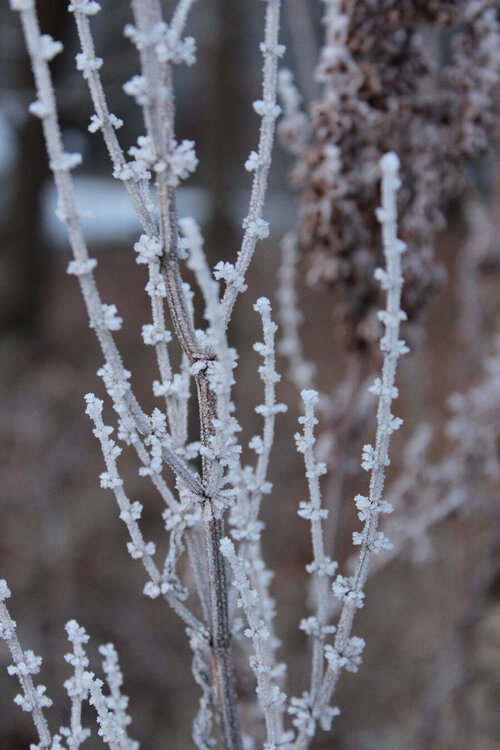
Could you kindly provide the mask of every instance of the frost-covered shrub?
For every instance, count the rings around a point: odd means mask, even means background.
[[[133,22],[124,31],[137,51],[141,70],[122,87],[142,111],[145,131],[125,155],[116,132],[124,123],[110,111],[99,73],[104,61],[96,55],[90,26],[101,8],[95,0],[73,0],[68,7],[76,23],[80,45],[75,64],[87,85],[95,111],[90,117],[89,132],[103,137],[110,157],[113,177],[124,185],[142,227],[134,246],[135,261],[146,268],[151,321],[142,326],[143,344],[154,349],[158,372],[150,381],[157,405],[149,415],[141,406],[115,340],[127,311],[102,301],[96,283],[97,260],[89,257],[71,173],[82,157],[64,150],[49,64],[63,47],[39,29],[34,0],[10,0],[19,13],[33,69],[37,95],[29,111],[41,120],[58,195],[58,217],[66,224],[73,257],[66,271],[77,278],[105,362],[97,371],[115,413],[115,426],[104,423],[104,402],[91,392],[85,396],[86,410],[105,459],[99,485],[112,491],[128,535],[128,555],[144,567],[146,597],[167,602],[183,622],[192,654],[192,673],[201,694],[190,734],[198,749],[222,745],[228,750],[250,747],[306,749],[320,729],[328,732],[342,708],[333,704],[340,673],[359,671],[366,642],[356,632],[356,614],[364,605],[369,571],[396,556],[409,541],[419,543],[429,526],[466,504],[468,475],[456,467],[475,461],[494,479],[499,475],[495,452],[486,450],[499,433],[496,419],[491,413],[498,363],[493,359],[486,400],[473,388],[453,401],[455,414],[446,427],[455,448],[452,457],[422,468],[426,427],[419,431],[407,451],[407,470],[384,491],[391,436],[403,423],[392,411],[398,359],[409,351],[399,332],[406,315],[402,307],[405,242],[398,238],[397,208],[400,162],[391,147],[391,128],[386,133],[387,149],[379,136],[386,126],[367,107],[356,66],[340,36],[362,16],[366,36],[362,54],[376,53],[382,81],[373,109],[394,112],[391,86],[409,88],[422,67],[421,50],[405,71],[409,78],[395,76],[390,39],[365,30],[377,22],[373,4],[326,2],[328,37],[318,70],[331,98],[315,106],[335,120],[337,100],[349,101],[378,143],[359,156],[366,185],[352,187],[349,206],[359,201],[363,208],[351,215],[341,194],[333,202],[345,225],[363,233],[363,220],[371,224],[359,251],[381,249],[380,261],[368,263],[366,282],[379,288],[386,306],[376,312],[382,370],[366,389],[360,379],[350,397],[352,423],[362,390],[377,400],[374,441],[362,447],[361,466],[368,475],[368,488],[354,495],[353,559],[345,568],[333,559],[322,475],[351,441],[340,446],[335,432],[326,453],[316,433],[320,414],[334,425],[345,423],[344,391],[336,400],[312,388],[313,370],[301,351],[295,289],[297,244],[293,233],[285,237],[279,296],[282,327],[280,352],[289,360],[291,380],[300,388],[303,412],[294,441],[308,484],[308,498],[298,502],[297,514],[310,525],[313,556],[305,568],[310,577],[310,613],[299,623],[310,644],[310,671],[305,689],[286,682],[286,665],[279,660],[275,618],[280,596],[263,554],[261,506],[274,491],[268,478],[277,421],[287,408],[277,397],[276,325],[270,300],[260,295],[252,306],[262,325],[262,340],[252,345],[261,360],[255,379],[265,394],[255,411],[262,419],[261,434],[251,435],[239,421],[233,396],[239,353],[232,347],[229,326],[240,296],[247,291],[247,273],[258,242],[271,234],[264,208],[276,123],[282,112],[277,100],[278,64],[285,50],[279,42],[280,0],[266,0],[264,39],[260,45],[263,61],[262,96],[252,105],[260,120],[259,139],[244,165],[253,179],[238,255],[210,266],[201,231],[192,217],[177,217],[176,188],[196,170],[198,159],[193,141],[176,137],[172,66],[196,63],[196,43],[184,31],[193,0],[180,0],[166,23],[159,0],[132,0]],[[38,678],[42,659],[20,644],[6,601],[12,596],[6,581],[0,579],[0,634],[13,657],[8,673],[19,680],[21,690],[14,702],[32,714],[39,740],[32,750],[77,750],[93,732],[84,719],[87,702],[95,712],[98,736],[112,749],[134,750],[139,744],[129,736],[128,698],[120,692],[123,679],[114,645],[101,645],[103,679],[97,677],[87,651],[88,633],[73,619],[65,626],[72,650],[65,657],[73,672],[64,684],[70,707],[68,722],[55,731],[50,728],[50,699]],[[123,448],[136,452],[139,476],[149,479],[164,503],[163,520],[169,546],[163,556],[141,528],[142,503],[130,497],[119,465]],[[307,144],[311,129],[287,70],[279,76],[284,113],[280,134],[300,160],[295,170],[306,180],[303,164],[311,159]],[[402,55],[417,45],[413,32],[395,34],[402,18],[442,12],[435,3],[416,3],[414,8],[387,2],[384,8]],[[332,188],[346,153],[352,161],[356,147],[345,147],[346,131],[340,126],[338,144],[321,143],[321,181]],[[244,656],[259,716],[244,731],[235,673],[235,653]],[[483,53],[492,55],[496,20],[487,2],[471,18],[489,40]],[[433,483],[441,487],[440,503],[421,502],[412,518],[401,501],[423,489],[431,495]],[[190,439],[189,420],[194,413],[199,428],[195,440]],[[305,195],[305,210],[319,216],[312,197]],[[202,300],[202,324],[195,312],[195,294]],[[464,439],[470,421],[476,426],[474,441]],[[406,193],[403,226],[412,224]],[[382,519],[394,507],[398,512],[392,525]],[[496,82],[495,65],[490,76],[479,76],[489,86]],[[421,283],[428,283],[433,271],[426,264]],[[313,107],[312,130],[318,136],[317,112]],[[434,237],[436,222],[422,234]],[[363,190],[369,187],[368,210]],[[334,242],[328,230],[322,238]]]

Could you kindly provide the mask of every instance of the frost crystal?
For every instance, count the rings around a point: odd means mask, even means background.
[[[336,598],[356,608],[362,608],[364,603],[365,594],[358,589],[354,588],[354,578],[347,578],[341,575],[338,575],[331,587]]]
[[[50,164],[51,170],[55,172],[60,171],[70,171],[82,163],[82,155],[78,153],[61,152],[55,159],[51,159]]]
[[[68,11],[73,13],[78,12],[90,16],[97,14],[101,9],[100,4],[94,0],[76,0],[68,5]]]
[[[258,115],[271,119],[276,119],[281,113],[281,107],[278,105],[270,102],[266,102],[262,100],[256,100],[253,104],[253,108]]]
[[[182,40],[179,39],[173,30],[166,30],[166,32],[161,40],[155,46],[155,51],[160,62],[171,62],[175,64],[185,64],[189,66],[193,65],[196,61],[196,43],[194,37],[187,37]]]
[[[87,258],[83,260],[74,260],[69,263],[67,269],[67,273],[71,275],[75,275],[80,276],[92,273],[97,265],[97,260],[92,258]]]
[[[50,61],[58,54],[63,51],[63,44],[59,41],[55,41],[49,34],[45,34],[40,36],[39,42],[40,44],[40,53],[43,59],[47,61]]]
[[[90,57],[84,53],[80,53],[76,55],[76,66],[79,71],[81,71],[84,79],[88,79],[92,72],[97,71],[101,68],[103,63],[103,59],[94,56]]]
[[[238,273],[233,263],[219,261],[214,268],[214,275],[217,280],[223,279],[226,284],[232,284],[238,292],[246,292],[247,286],[242,275]]]
[[[36,100],[29,105],[29,112],[34,115],[41,119],[45,118],[49,114],[49,110],[47,106],[40,100]]]
[[[154,261],[162,255],[162,245],[160,241],[144,234],[142,234],[139,240],[134,245],[134,249],[137,253],[136,262],[140,264],[148,264]]]
[[[374,447],[369,444],[365,444],[363,448],[361,465],[363,469],[367,471],[371,471],[375,464],[375,454]]]
[[[116,305],[112,304],[111,305],[103,304],[101,309],[102,313],[103,324],[105,328],[112,331],[116,331],[121,329],[122,325],[122,318],[117,314],[117,310]]]
[[[269,235],[269,222],[268,222],[261,218],[256,219],[252,219],[247,216],[243,222],[243,228],[248,230],[251,234],[255,235],[259,239],[266,239]]]
[[[362,660],[361,654],[365,646],[365,642],[362,638],[356,637],[350,637],[347,641],[342,653],[332,646],[328,645],[325,648],[325,657],[329,663],[331,669],[336,673],[340,672],[343,669],[350,672],[357,672]]]
[[[126,94],[134,98],[139,106],[144,106],[148,104],[149,100],[145,78],[141,75],[135,75],[123,85],[123,89]]]
[[[190,173],[194,172],[198,164],[198,160],[194,150],[194,142],[189,140],[184,140],[179,144],[174,143],[174,148],[168,159],[169,169],[168,184],[174,187],[179,185],[180,182],[188,177]]]
[[[259,164],[259,155],[255,151],[251,151],[250,155],[245,163],[245,169],[250,172],[254,171],[258,168]]]

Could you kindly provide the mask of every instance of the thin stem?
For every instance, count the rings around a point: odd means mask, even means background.
[[[162,20],[156,0],[133,0],[134,16],[143,41],[140,47],[141,64],[149,96],[144,106],[144,113],[147,130],[153,144],[156,158],[166,165],[165,169],[158,170],[156,179],[163,250],[161,265],[166,285],[167,299],[176,335],[190,363],[201,360],[205,363],[214,357],[201,349],[195,333],[180,274],[177,245],[178,231],[174,188],[169,182],[169,160],[174,148],[174,105],[171,66],[167,60],[159,60],[148,41],[151,37],[153,26]],[[214,683],[217,689],[224,739],[227,750],[241,750],[242,743],[236,708],[236,695],[230,645],[230,634],[227,599],[227,579],[225,562],[219,548],[223,532],[223,521],[212,504],[217,501],[223,471],[221,462],[217,457],[209,458],[206,453],[203,457],[204,511],[205,544],[207,560],[210,609],[211,645],[214,656]],[[228,410],[229,385],[219,396],[215,394],[208,380],[204,366],[196,375],[202,447],[208,452],[215,434],[215,419],[223,417]],[[224,355],[227,348],[223,323],[219,311],[215,312],[211,299],[206,299],[207,312],[221,319],[215,321],[215,334],[221,346],[218,350],[218,363],[227,381],[231,371],[228,359]],[[206,264],[200,247],[197,258],[201,263],[202,278],[207,279]],[[207,286],[202,284],[202,291],[207,291]]]
[[[127,375],[110,329],[106,325],[103,316],[103,306],[95,282],[93,270],[97,262],[89,258],[88,252],[75,202],[73,182],[70,171],[79,161],[79,155],[65,154],[57,114],[56,102],[47,57],[44,53],[35,7],[31,5],[23,7],[19,12],[27,48],[31,61],[38,99],[31,111],[41,118],[49,159],[49,164],[54,176],[59,203],[59,215],[66,223],[74,260],[69,267],[70,272],[77,276],[88,313],[91,326],[95,331],[101,348],[116,385],[115,391],[126,408],[139,433],[147,436],[152,433],[151,423],[140,407],[127,381]],[[184,460],[163,444],[162,453],[165,461],[179,478],[196,494],[203,494],[203,488],[200,480]]]
[[[221,553],[220,543],[224,536],[224,519],[214,517],[213,508],[211,502],[206,502],[204,508],[204,525],[210,587],[211,609],[211,646],[215,660],[215,685],[218,697],[226,750],[242,750],[243,746],[236,706],[236,695],[233,666],[231,656],[231,633],[229,623],[227,581],[227,574],[225,560]]]
[[[161,22],[161,9],[156,0],[133,0],[133,10],[137,26],[144,40],[139,48],[140,60],[148,94],[143,105],[144,116],[147,132],[152,141],[157,163],[163,162],[166,168],[158,171],[156,180],[163,252],[160,262],[166,285],[167,301],[175,332],[183,349],[191,363],[203,356],[197,340],[184,289],[179,267],[177,239],[178,234],[175,189],[168,181],[169,174],[168,165],[174,145],[174,104],[171,66],[168,61],[159,62],[151,41],[154,27]]]
[[[362,639],[350,637],[356,610],[363,606],[364,589],[372,556],[386,548],[392,548],[382,533],[378,531],[380,513],[389,512],[393,509],[382,497],[386,467],[389,463],[388,452],[391,434],[400,427],[402,421],[391,414],[391,403],[399,393],[394,384],[398,358],[409,351],[403,340],[399,340],[400,323],[407,317],[401,309],[401,295],[403,280],[401,269],[401,255],[405,249],[405,244],[397,238],[397,191],[400,184],[398,175],[399,161],[395,153],[390,153],[381,158],[382,180],[382,207],[377,210],[377,216],[382,226],[382,237],[387,270],[377,269],[376,277],[387,294],[386,309],[378,314],[385,327],[385,333],[380,343],[384,358],[381,378],[377,378],[370,390],[378,396],[377,423],[375,446],[364,445],[362,465],[365,470],[370,471],[369,497],[358,495],[355,500],[360,519],[364,521],[363,532],[353,534],[353,543],[361,545],[354,574],[351,578],[338,577],[332,587],[334,593],[343,603],[333,646],[326,646],[325,654],[328,664],[321,687],[311,708],[312,718],[318,717],[329,704],[342,669],[356,671],[364,643]],[[303,729],[297,737],[293,750],[304,750],[309,744],[310,738]]]
[[[253,104],[262,116],[257,157],[257,163],[252,188],[248,215],[245,221],[245,233],[235,266],[237,283],[229,282],[226,288],[222,302],[225,324],[229,322],[236,299],[242,288],[242,282],[252,258],[258,238],[266,236],[265,223],[262,218],[274,137],[276,119],[281,110],[276,104],[278,59],[283,50],[278,43],[281,0],[267,0],[265,38],[262,48],[264,57],[263,100]]]
[[[97,117],[97,122],[102,133],[113,167],[113,173],[117,178],[122,180],[139,219],[144,229],[149,236],[157,237],[158,231],[154,218],[146,205],[136,180],[131,170],[126,170],[126,160],[115,132],[116,124],[112,124],[117,119],[110,116],[106,98],[99,73],[100,64],[96,64],[97,59],[88,15],[79,8],[85,0],[73,0],[74,13],[83,56],[79,67],[83,70]]]
[[[0,580],[0,636],[5,641],[10,652],[14,663],[9,670],[11,674],[17,674],[24,695],[16,697],[16,702],[24,709],[31,713],[40,741],[39,750],[49,750],[52,742],[51,734],[45,717],[42,709],[51,705],[51,700],[44,695],[45,689],[42,685],[35,687],[32,675],[37,674],[39,669],[40,658],[29,652],[24,652],[16,634],[16,623],[11,617],[8,609],[4,602],[11,595],[5,580]],[[27,669],[27,659],[34,663]]]

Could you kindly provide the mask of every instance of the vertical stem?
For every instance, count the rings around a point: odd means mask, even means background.
[[[236,695],[231,657],[226,568],[219,547],[223,532],[223,519],[217,515],[216,502],[223,470],[219,460],[203,456],[204,531],[207,561],[210,614],[211,646],[214,657],[213,683],[217,690],[221,720],[226,750],[243,750],[236,708]],[[168,184],[166,172],[160,171],[156,177],[161,233],[164,251],[160,263],[166,284],[167,300],[174,328],[180,343],[190,363],[211,357],[210,353],[201,350],[187,306],[179,265],[177,242],[177,218],[174,188]],[[157,156],[167,162],[174,143],[174,102],[170,63],[157,60],[152,46],[145,44],[140,50],[141,63],[150,97],[144,111],[147,131],[152,140]],[[215,432],[214,421],[217,415],[217,397],[211,388],[205,371],[201,370],[196,377],[202,446],[208,448]],[[134,0],[133,7],[138,28],[147,38],[155,24],[161,21],[161,8],[156,0]]]
[[[226,750],[242,750],[241,732],[237,715],[234,673],[231,656],[231,634],[229,620],[228,593],[226,562],[220,551],[220,543],[224,535],[224,522],[222,516],[218,516],[210,493],[220,485],[221,468],[219,462],[204,456],[202,473],[204,485],[207,489],[203,517],[206,551],[209,577],[210,620],[211,647],[214,658],[213,681],[217,694]],[[209,447],[211,438],[215,433],[213,421],[216,415],[216,398],[207,381],[206,374],[202,371],[196,376],[201,427],[201,440],[204,447]]]
[[[226,750],[242,750],[241,734],[236,706],[236,695],[233,666],[231,656],[231,636],[229,624],[228,607],[226,563],[220,551],[220,542],[224,535],[224,523],[222,518],[215,518],[212,503],[207,500],[204,511],[204,522],[207,554],[211,591],[211,647],[213,652],[215,665],[213,682],[218,696],[224,740]]]

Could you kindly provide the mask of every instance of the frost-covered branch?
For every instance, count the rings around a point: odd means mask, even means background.
[[[213,734],[213,721],[217,700],[214,687],[211,682],[210,653],[207,644],[195,633],[190,633],[190,646],[193,652],[192,671],[195,680],[202,692],[199,702],[199,709],[192,726],[192,736],[196,746],[200,750],[211,750],[216,744]]]
[[[386,270],[378,269],[375,274],[387,296],[386,309],[378,314],[385,327],[385,333],[380,342],[383,359],[382,377],[376,379],[371,391],[378,396],[376,446],[364,445],[361,467],[370,473],[369,496],[357,495],[355,501],[359,518],[364,524],[363,531],[353,533],[353,543],[361,546],[354,574],[349,577],[338,575],[332,585],[333,594],[342,602],[342,609],[333,645],[325,646],[325,657],[328,663],[320,691],[310,710],[310,714],[313,721],[320,716],[329,704],[341,670],[357,671],[364,645],[363,639],[351,635],[355,613],[364,603],[364,588],[372,555],[390,547],[390,543],[378,529],[379,515],[393,510],[382,496],[386,467],[389,463],[388,451],[391,434],[401,426],[402,420],[391,414],[391,402],[397,397],[398,391],[394,384],[398,359],[409,350],[399,336],[400,323],[406,317],[401,308],[401,292],[403,281],[401,270],[401,255],[405,249],[405,244],[397,238],[397,192],[400,182],[398,175],[399,160],[393,152],[382,157],[380,164],[382,171],[382,206],[377,211],[377,217],[381,224]],[[311,737],[309,725],[305,725],[298,735],[295,745],[296,750],[306,748]]]
[[[262,216],[269,172],[276,120],[282,110],[276,102],[277,92],[278,59],[284,54],[285,48],[278,41],[281,0],[267,0],[265,38],[260,47],[264,58],[263,79],[263,98],[254,102],[254,110],[262,118],[257,152],[252,151],[245,165],[246,169],[254,173],[249,209],[248,214],[243,223],[244,234],[242,243],[235,266],[234,277],[228,280],[222,303],[224,312],[224,321],[228,324],[237,297],[244,287],[244,279],[258,240],[267,238],[269,231],[269,226]]]
[[[5,641],[13,659],[13,664],[8,667],[9,675],[18,677],[22,692],[15,697],[14,702],[21,707],[23,711],[31,713],[40,741],[37,746],[32,745],[32,750],[50,750],[52,738],[43,710],[51,706],[53,702],[45,695],[46,689],[44,685],[34,685],[33,676],[39,673],[42,660],[30,650],[23,650],[16,634],[16,623],[11,617],[5,602],[11,595],[5,579],[0,579],[0,638]]]
[[[174,126],[174,103],[171,66],[176,63],[194,64],[194,39],[189,37],[182,41],[169,28],[162,18],[161,7],[157,0],[134,0],[132,5],[136,27],[128,25],[125,30],[139,52],[142,73],[140,77],[134,77],[125,90],[135,98],[142,108],[147,135],[139,137],[137,145],[130,150],[140,168],[154,172],[156,184],[162,248],[161,267],[165,282],[165,291],[174,328],[185,353],[191,362],[203,355],[196,337],[180,272],[175,187],[195,169],[198,161],[195,155],[192,142],[185,140],[179,145],[175,139]]]
[[[288,732],[285,737],[283,733],[280,707],[286,702],[286,696],[274,681],[274,673],[271,665],[268,660],[266,645],[271,636],[270,632],[264,620],[260,618],[258,603],[259,596],[256,590],[251,587],[245,571],[244,561],[236,554],[233,542],[226,537],[221,542],[221,552],[228,560],[234,575],[234,583],[240,596],[238,604],[244,610],[248,623],[248,627],[244,632],[245,636],[251,639],[255,655],[250,659],[250,665],[256,677],[258,699],[264,714],[266,726],[266,741],[264,747],[268,750],[274,750],[290,739]]]
[[[110,394],[115,403],[120,402],[129,414],[141,434],[149,435],[152,430],[150,422],[140,407],[128,383],[129,375],[124,367],[113,337],[112,332],[120,328],[121,320],[109,306],[102,304],[95,282],[94,273],[97,261],[89,257],[74,196],[74,190],[71,170],[81,162],[81,154],[71,154],[64,151],[61,132],[58,120],[56,104],[48,62],[61,51],[62,45],[46,35],[41,35],[33,1],[13,2],[12,7],[19,11],[27,48],[30,55],[37,93],[37,100],[30,108],[32,113],[41,118],[49,159],[49,164],[54,176],[59,202],[58,217],[66,223],[74,260],[68,265],[68,272],[77,276],[88,313],[91,326],[95,331],[115,388]],[[195,492],[200,493],[203,489],[200,481],[184,461],[164,444],[162,451],[163,458],[181,480]]]
[[[102,411],[103,403],[92,394],[86,394],[87,413],[94,423],[94,433],[100,442],[106,465],[106,472],[102,473],[100,479],[102,487],[113,489],[120,511],[120,518],[125,523],[131,539],[127,544],[127,548],[132,558],[141,560],[150,580],[145,584],[144,593],[152,598],[163,596],[189,627],[201,633],[205,632],[204,628],[182,602],[178,587],[172,584],[172,580],[165,580],[153,559],[156,549],[154,542],[145,542],[137,522],[142,512],[142,505],[137,501],[131,503],[123,488],[123,482],[117,470],[116,460],[122,451],[110,436],[112,428],[104,425],[102,418]]]
[[[74,651],[65,655],[66,660],[74,669],[73,675],[65,683],[65,687],[72,701],[71,720],[70,728],[61,727],[60,734],[56,736],[58,743],[52,750],[63,750],[63,745],[59,744],[62,737],[66,738],[67,750],[77,750],[91,733],[86,729],[82,729],[81,722],[82,703],[87,702],[95,708],[97,715],[98,733],[111,750],[139,750],[139,743],[128,736],[127,728],[132,720],[126,712],[129,698],[121,692],[123,680],[115,647],[110,643],[99,647],[99,652],[103,657],[102,665],[109,693],[105,695],[103,691],[104,682],[96,677],[94,673],[88,670],[89,662],[84,645],[90,640],[84,628],[73,620],[67,623],[66,630]]]
[[[149,282],[146,289],[151,298],[153,324],[142,327],[144,342],[155,347],[161,378],[160,388],[166,399],[170,429],[176,446],[180,446],[186,430],[179,428],[183,420],[179,419],[179,412],[184,406],[179,400],[184,398],[184,388],[180,391],[172,374],[167,347],[171,337],[165,326],[163,303],[166,289],[160,277],[160,258],[162,254],[162,244],[159,237],[150,196],[146,201],[143,195],[148,188],[148,172],[136,157],[130,163],[126,161],[115,132],[120,123],[115,116],[109,113],[99,73],[102,60],[96,57],[89,22],[89,8],[94,15],[96,3],[90,5],[84,0],[77,0],[69,7],[75,15],[82,51],[77,57],[77,64],[88,84],[96,113],[93,117],[89,129],[93,132],[101,129],[113,166],[113,176],[123,181],[145,231],[136,245],[137,261],[149,265]],[[184,25],[188,8],[184,7],[177,21],[180,30]]]
[[[96,56],[90,25],[90,17],[96,15],[100,10],[100,4],[94,0],[73,0],[68,7],[69,11],[74,13],[82,51],[76,57],[77,66],[87,83],[95,111],[89,126],[89,132],[101,131],[113,166],[113,176],[117,179],[122,180],[131,200],[132,204],[143,227],[150,236],[157,236],[156,223],[150,206],[145,200],[139,185],[140,180],[144,179],[137,171],[134,164],[128,164],[115,132],[124,123],[115,115],[109,112],[105,93],[102,84],[99,71],[103,63],[103,59]]]
[[[304,425],[303,434],[296,433],[295,438],[298,452],[303,452],[310,498],[309,502],[301,502],[298,515],[310,521],[313,552],[313,562],[307,566],[307,571],[315,578],[317,615],[301,621],[301,628],[312,638],[313,649],[310,691],[301,700],[309,701],[312,706],[316,700],[323,676],[324,657],[323,653],[324,643],[328,634],[335,632],[335,627],[328,625],[330,592],[329,587],[329,579],[335,572],[338,564],[325,554],[322,523],[328,516],[328,511],[322,508],[321,494],[319,478],[326,473],[326,464],[315,460],[313,449],[315,444],[314,427],[317,423],[313,408],[319,400],[319,394],[313,390],[303,390],[301,395],[304,403],[305,415],[299,418],[299,422]],[[300,715],[298,714],[295,724],[300,727]]]
[[[272,489],[267,480],[267,475],[274,438],[275,421],[277,414],[286,412],[287,408],[285,404],[276,401],[276,385],[282,377],[276,372],[274,337],[278,327],[271,318],[271,308],[269,300],[264,297],[260,297],[253,307],[261,315],[264,341],[254,344],[254,349],[263,357],[263,364],[258,368],[259,376],[264,384],[264,403],[255,407],[255,411],[263,416],[264,424],[262,437],[254,436],[248,445],[256,452],[258,458],[253,479],[249,488],[251,492],[250,501],[250,524],[256,521],[258,516],[262,495],[267,493]]]
[[[264,403],[255,407],[255,411],[263,416],[264,424],[262,435],[254,435],[248,445],[258,455],[256,467],[248,466],[238,467],[232,472],[233,482],[239,491],[236,501],[231,510],[229,519],[233,539],[239,542],[238,557],[245,561],[245,569],[253,589],[257,592],[259,615],[265,623],[270,635],[266,642],[267,659],[277,677],[280,671],[284,674],[286,666],[276,661],[276,651],[280,643],[274,630],[275,602],[270,593],[270,585],[274,574],[266,567],[261,546],[261,533],[265,525],[259,518],[262,497],[271,493],[272,485],[267,479],[267,475],[274,438],[276,415],[286,411],[286,405],[276,401],[276,386],[281,376],[276,372],[275,351],[275,336],[277,328],[271,316],[271,306],[268,298],[260,297],[254,305],[254,309],[261,316],[263,332],[263,341],[254,344],[254,349],[263,358],[263,364],[258,367],[259,376],[264,384]],[[238,596],[236,588],[230,597],[230,611],[232,620]]]
[[[189,12],[195,1],[196,0],[179,0],[176,7],[169,26],[173,42],[179,41],[182,35],[187,19]]]
[[[90,730],[82,727],[82,703],[88,700],[89,683],[86,675],[89,662],[84,646],[90,638],[85,631],[76,621],[72,620],[66,624],[66,631],[73,648],[73,652],[65,654],[65,659],[73,668],[73,675],[65,681],[64,686],[71,701],[70,728],[60,727],[59,736],[64,736],[69,750],[77,750],[91,734]]]

